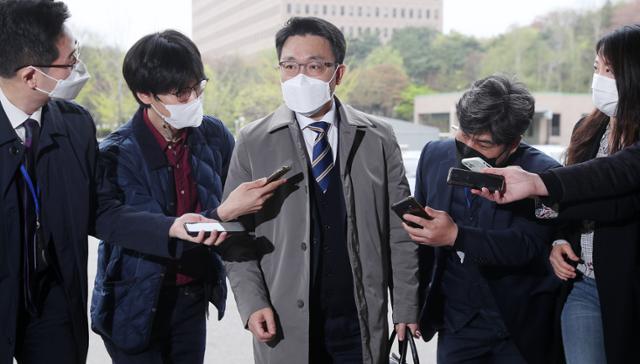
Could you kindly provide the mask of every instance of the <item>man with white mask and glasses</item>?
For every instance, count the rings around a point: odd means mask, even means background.
[[[346,48],[344,36],[337,27],[320,18],[291,18],[275,37],[284,104],[271,114],[241,129],[231,161],[225,191],[226,196],[242,183],[268,174],[284,165],[291,167],[286,184],[278,188],[262,210],[246,219],[245,223],[255,229],[255,241],[239,241],[230,244],[223,254],[227,271],[243,323],[254,335],[254,355],[256,363],[388,363],[387,299],[390,288],[393,307],[393,319],[400,336],[404,338],[407,325],[416,336],[418,309],[417,247],[403,230],[400,219],[391,212],[390,205],[408,196],[409,190],[398,144],[390,126],[339,101],[334,92],[343,79],[347,67],[343,64]]]
[[[0,4],[0,217],[0,343],[0,363],[11,363],[14,357],[19,363],[85,363],[88,348],[87,299],[87,254],[88,233],[126,246],[137,246],[144,240],[155,241],[154,245],[145,248],[162,256],[174,257],[184,243],[174,237],[198,243],[212,244],[221,237],[213,235],[205,240],[203,236],[189,237],[183,226],[185,222],[209,220],[200,215],[187,214],[177,219],[156,213],[143,212],[122,204],[106,179],[102,178],[93,120],[86,110],[71,101],[90,77],[78,56],[78,45],[64,24],[69,15],[65,3],[46,0],[2,0]]]
[[[262,204],[285,179],[268,183],[262,178],[242,184],[221,204],[222,192],[234,144],[233,136],[220,120],[203,114],[202,100],[207,82],[200,54],[196,46],[188,37],[172,29],[145,36],[133,45],[124,58],[123,75],[140,107],[130,120],[100,143],[100,159],[103,163],[106,177],[123,203],[140,210],[171,216],[179,216],[186,213],[197,213],[224,221],[259,210]],[[172,257],[167,257],[152,249],[158,242],[151,239],[142,239],[137,247],[119,245],[117,240],[106,240],[100,243],[98,267],[91,308],[92,329],[101,335],[114,363],[203,363],[206,339],[206,319],[209,301],[216,306],[219,320],[224,315],[226,295],[226,277],[221,258],[216,250],[202,245],[185,246]],[[221,233],[214,245],[221,243],[226,233]]]

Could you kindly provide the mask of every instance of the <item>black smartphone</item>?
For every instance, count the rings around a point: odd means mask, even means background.
[[[417,202],[413,196],[408,196],[408,197],[392,205],[391,209],[408,225],[415,228],[422,228],[422,226],[416,224],[408,221],[403,218],[403,215],[407,214],[411,214],[422,218],[428,220],[432,220],[433,218],[425,212],[424,208],[421,204]]]
[[[290,165],[284,165],[275,171],[269,176],[267,178],[267,184],[272,182],[281,178],[288,172],[292,169]]]
[[[205,231],[205,237],[208,237],[212,231],[224,232],[231,233],[238,233],[245,232],[244,226],[239,222],[217,222],[213,223],[185,223],[184,225],[185,229],[190,236],[197,236],[200,231]]]
[[[571,259],[565,254],[562,255],[565,262],[574,268],[578,268],[576,267],[580,264],[584,264],[584,260],[582,259],[575,261]]]
[[[447,177],[447,183],[451,185],[455,185],[468,187],[479,190],[485,187],[491,192],[500,191],[504,191],[504,177],[499,175],[485,173],[475,172],[468,170],[451,167]]]

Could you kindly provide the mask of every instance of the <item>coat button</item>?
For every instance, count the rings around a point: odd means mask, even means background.
[[[298,301],[297,299],[297,307],[299,308],[303,308],[304,306],[304,301],[299,299]]]
[[[306,251],[307,247],[306,243],[304,242],[302,242],[301,245],[301,249],[302,251]]]
[[[20,151],[20,148],[14,145],[9,148],[9,152],[13,155],[18,155]]]

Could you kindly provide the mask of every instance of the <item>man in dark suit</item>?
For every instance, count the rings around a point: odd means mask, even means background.
[[[178,257],[182,251],[180,243],[169,236],[210,244],[220,237],[190,239],[182,227],[185,222],[205,220],[199,215],[186,215],[176,219],[159,214],[141,213],[120,204],[97,166],[97,145],[93,120],[82,107],[67,101],[75,97],[90,76],[77,56],[77,43],[63,25],[69,15],[64,3],[45,0],[7,0],[0,2],[0,217],[0,352],[0,363],[12,363],[13,356],[21,363],[82,363],[86,361],[88,338],[86,307],[87,297],[87,242],[89,233],[147,253],[167,257]],[[158,242],[149,246],[148,241]]]
[[[527,201],[501,206],[476,197],[468,188],[447,184],[447,173],[451,167],[465,168],[460,164],[463,158],[477,157],[494,166],[515,165],[527,170],[538,172],[558,166],[557,162],[531,147],[520,142],[534,115],[534,99],[523,85],[501,76],[491,76],[474,83],[457,104],[457,115],[460,127],[453,140],[431,142],[424,147],[418,167],[416,183],[416,199],[426,206],[425,211],[434,219],[428,220],[405,214],[405,220],[419,224],[423,228],[404,227],[415,241],[422,244],[420,255],[422,310],[420,329],[426,341],[438,332],[438,363],[546,363],[551,355],[552,332],[555,293],[558,286],[549,269],[548,258],[552,229],[535,220],[533,201]]]

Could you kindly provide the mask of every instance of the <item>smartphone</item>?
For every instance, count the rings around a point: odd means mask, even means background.
[[[474,157],[470,158],[465,158],[461,160],[461,163],[470,170],[476,172],[480,172],[482,169],[487,168],[491,168],[492,166],[486,162],[486,161],[479,157]]]
[[[272,182],[281,178],[288,172],[292,169],[290,165],[284,165],[275,171],[269,176],[267,178],[267,184]]]
[[[224,232],[231,233],[238,233],[245,232],[244,226],[239,222],[217,222],[213,223],[185,223],[184,225],[185,229],[190,236],[197,236],[200,231],[205,231],[205,237],[208,237],[212,231]]]
[[[483,187],[487,188],[490,192],[500,191],[504,191],[504,177],[499,175],[485,173],[475,172],[458,168],[451,167],[447,177],[447,183],[451,185],[455,185],[469,187],[475,189],[482,189]]]
[[[408,197],[396,203],[391,206],[392,210],[408,225],[415,228],[422,228],[422,226],[408,221],[403,218],[403,215],[407,214],[411,214],[422,218],[428,220],[432,220],[433,218],[425,212],[424,208],[421,204],[417,202],[413,196],[408,196]]]
[[[580,258],[578,261],[571,260],[566,254],[564,254],[562,255],[565,262],[574,268],[578,268],[576,267],[580,264],[584,264],[584,260]]]

